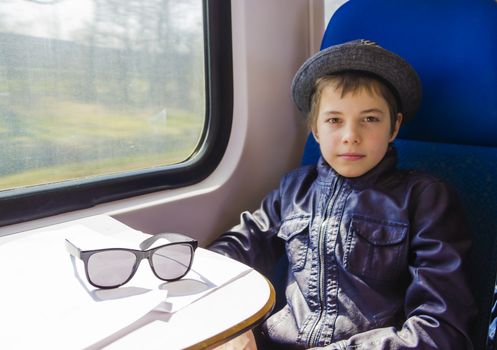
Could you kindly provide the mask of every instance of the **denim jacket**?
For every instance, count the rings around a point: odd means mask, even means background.
[[[339,175],[321,158],[317,165],[300,168],[286,175],[278,188],[265,197],[259,209],[252,213],[242,213],[240,224],[224,234],[211,245],[210,249],[232,257],[250,265],[264,273],[268,273],[281,252],[285,251],[290,262],[286,286],[286,305],[266,320],[262,327],[264,335],[272,343],[286,349],[304,349],[316,347],[327,349],[473,349],[468,334],[469,323],[475,315],[475,305],[465,277],[463,263],[470,244],[470,238],[455,191],[437,179],[421,172],[396,170],[396,152],[392,145],[385,158],[374,168],[358,178],[346,178]]]

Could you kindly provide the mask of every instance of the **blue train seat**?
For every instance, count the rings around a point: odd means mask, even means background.
[[[395,142],[400,155],[399,164],[400,168],[414,168],[427,171],[444,179],[456,188],[464,204],[473,235],[473,244],[469,263],[471,283],[479,309],[479,316],[472,331],[472,337],[475,349],[485,349],[497,270],[497,2],[493,0],[376,0],[350,0],[335,12],[328,25],[322,43],[322,48],[338,43],[361,38],[370,40],[406,58],[419,73],[423,86],[423,102],[415,118],[402,127],[399,137]],[[303,164],[314,164],[319,156],[319,149],[313,137],[309,137],[304,151]]]

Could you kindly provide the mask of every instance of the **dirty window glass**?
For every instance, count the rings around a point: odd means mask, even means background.
[[[111,174],[116,174],[180,163],[188,159],[197,148],[205,123],[205,87],[202,0],[5,0],[0,7],[0,191]]]

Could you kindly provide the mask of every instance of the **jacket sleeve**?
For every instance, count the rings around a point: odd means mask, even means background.
[[[434,182],[424,188],[411,205],[410,252],[409,271],[412,279],[406,291],[404,307],[406,320],[399,330],[393,327],[373,329],[322,348],[327,350],[338,349],[370,349],[374,350],[429,349],[473,349],[468,333],[470,323],[476,313],[475,303],[467,282],[463,266],[470,243],[470,236],[467,230],[462,209],[454,192],[441,182]]]
[[[208,249],[230,257],[246,264],[266,275],[270,274],[275,261],[284,253],[284,246],[282,240],[275,238],[281,224],[281,207],[280,194],[279,190],[274,190],[265,197],[262,202],[260,208],[252,213],[248,212],[243,212],[240,217],[240,222],[239,224],[223,234],[210,245]]]

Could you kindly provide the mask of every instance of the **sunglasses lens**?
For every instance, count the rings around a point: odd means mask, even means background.
[[[174,244],[157,249],[152,256],[153,267],[159,278],[166,280],[174,280],[183,277],[188,272],[193,256],[193,250],[190,245],[182,244]]]
[[[132,252],[121,250],[109,250],[92,254],[88,260],[87,270],[89,279],[94,285],[106,288],[119,286],[126,282],[132,273],[134,265],[136,261],[136,257]]]

